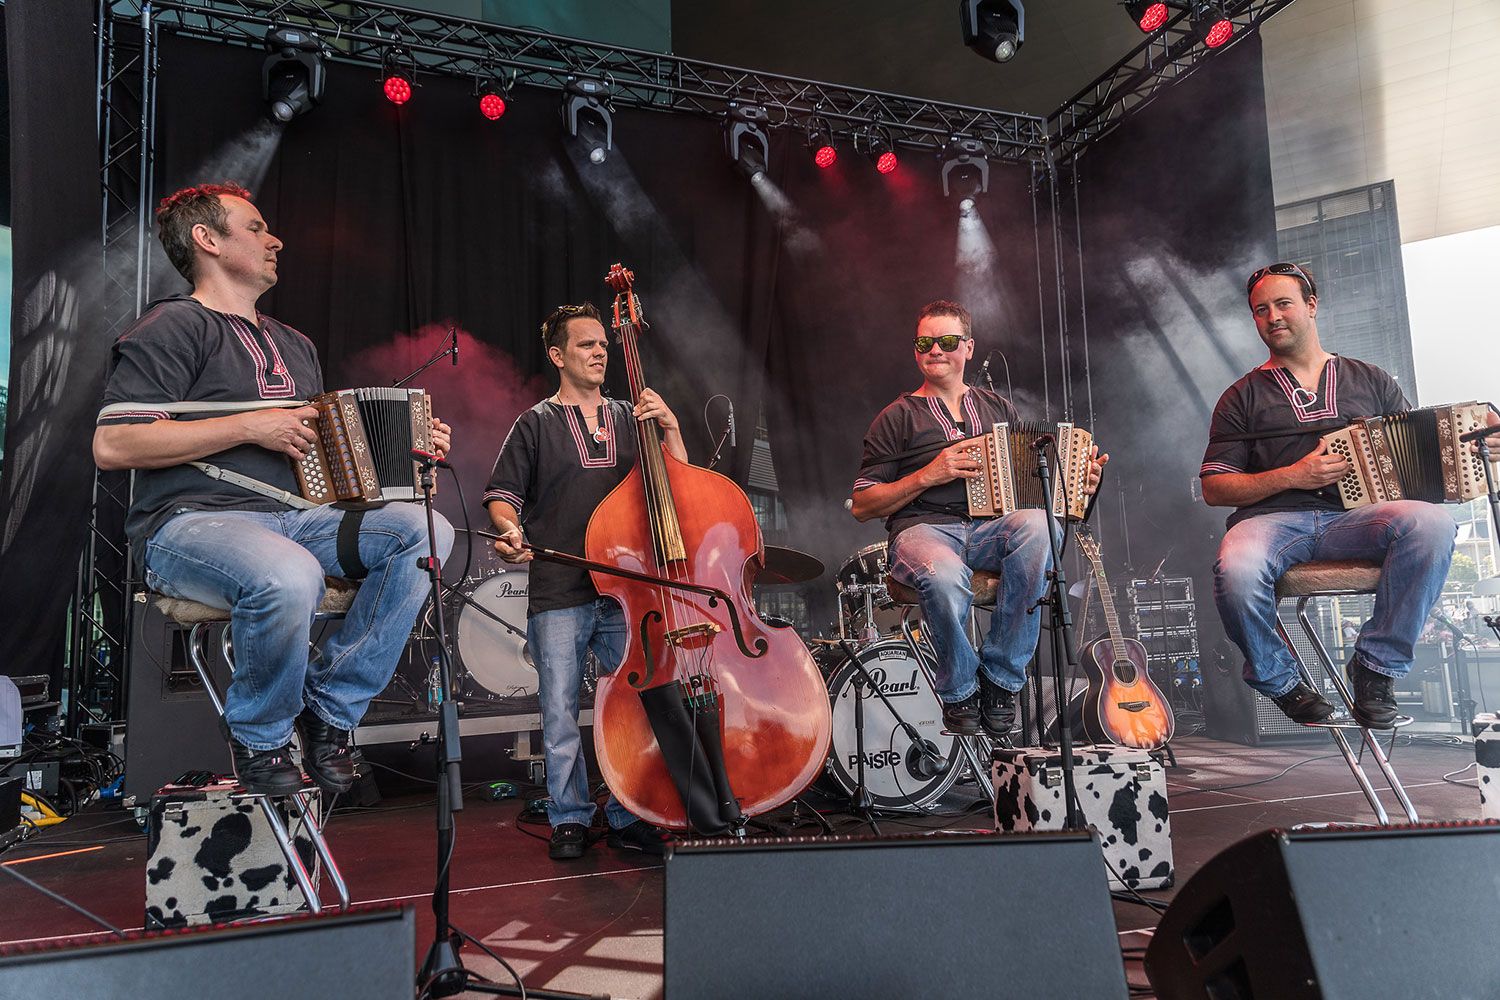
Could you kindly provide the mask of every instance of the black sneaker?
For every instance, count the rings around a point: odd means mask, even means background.
[[[1392,729],[1398,715],[1398,707],[1394,692],[1394,682],[1392,678],[1369,669],[1356,655],[1347,664],[1346,673],[1352,689],[1353,703],[1350,710],[1356,722],[1364,727],[1374,729]]]
[[[352,788],[356,776],[349,731],[340,729],[326,723],[309,708],[304,708],[295,721],[302,753],[302,763],[308,774],[322,789],[334,794],[343,794]]]
[[[582,858],[588,845],[588,828],[581,823],[563,823],[553,828],[549,843],[548,855],[551,860],[574,860]]]
[[[980,690],[979,717],[982,728],[992,737],[1005,737],[1014,727],[1016,709],[1016,693],[1008,690],[993,682],[981,671],[979,675]]]
[[[1279,709],[1292,721],[1305,725],[1315,724],[1325,721],[1335,713],[1335,706],[1304,682],[1299,682],[1294,688],[1280,696],[1272,699]]]
[[[960,735],[979,735],[981,731],[980,695],[976,692],[964,700],[957,702],[943,702],[942,709],[943,724],[945,731]]]
[[[672,838],[670,834],[643,820],[638,820],[623,828],[610,830],[607,839],[609,846],[613,848],[656,856],[663,856],[667,845],[671,842]]]
[[[231,737],[232,764],[234,773],[241,786],[249,793],[277,796],[287,795],[300,791],[303,786],[302,771],[293,760],[289,745],[266,751],[252,750]]]

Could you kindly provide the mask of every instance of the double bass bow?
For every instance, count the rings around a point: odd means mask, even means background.
[[[831,738],[831,711],[826,689],[809,651],[792,629],[762,622],[749,595],[752,581],[765,562],[761,532],[748,498],[732,479],[678,460],[664,448],[658,424],[651,418],[636,422],[640,453],[636,466],[596,509],[586,531],[585,552],[597,590],[621,604],[628,624],[623,660],[615,671],[598,679],[593,724],[597,760],[612,792],[634,815],[669,829],[716,833],[741,830],[746,818],[781,806],[805,789],[824,766]],[[633,402],[646,386],[639,349],[639,334],[646,328],[631,271],[616,263],[606,279],[615,294],[612,323],[624,355]]]

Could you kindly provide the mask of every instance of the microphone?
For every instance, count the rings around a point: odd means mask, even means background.
[[[733,403],[730,399],[728,402],[728,420],[727,425],[728,443],[729,447],[736,448],[736,423]]]
[[[456,326],[450,328],[450,333],[452,338],[451,355],[451,362],[452,366],[456,367],[458,363],[458,357],[459,347]]]
[[[1470,442],[1477,441],[1485,437],[1500,434],[1500,424],[1496,424],[1477,429],[1460,435],[1459,440],[1462,442]]]
[[[991,355],[987,354],[981,368],[981,373],[988,388],[992,391],[994,391],[993,383],[989,373],[990,365]]]
[[[843,503],[844,508],[847,511],[852,511],[853,502],[852,497],[844,500]]]
[[[409,453],[413,460],[423,464],[430,464],[440,468],[452,468],[451,464],[434,453],[418,448],[412,448]]]

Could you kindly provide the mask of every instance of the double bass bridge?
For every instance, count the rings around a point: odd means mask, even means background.
[[[669,645],[681,648],[689,648],[700,647],[710,642],[723,628],[712,621],[704,621],[663,632],[663,639]]]

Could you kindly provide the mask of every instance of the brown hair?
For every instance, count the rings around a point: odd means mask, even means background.
[[[581,318],[589,318],[602,323],[600,311],[590,301],[575,305],[567,304],[557,307],[544,321],[541,327],[544,352],[553,347],[565,350],[567,342],[567,325],[570,320]]]
[[[922,307],[917,316],[917,325],[927,318],[937,316],[949,316],[959,319],[965,337],[971,337],[971,315],[963,306],[955,302],[947,300],[935,300]]]
[[[221,234],[228,235],[227,212],[218,195],[230,195],[250,200],[250,192],[235,184],[221,183],[199,185],[182,189],[162,199],[156,213],[159,238],[173,266],[190,283],[195,282],[196,260],[192,231],[195,226],[202,224]]]

